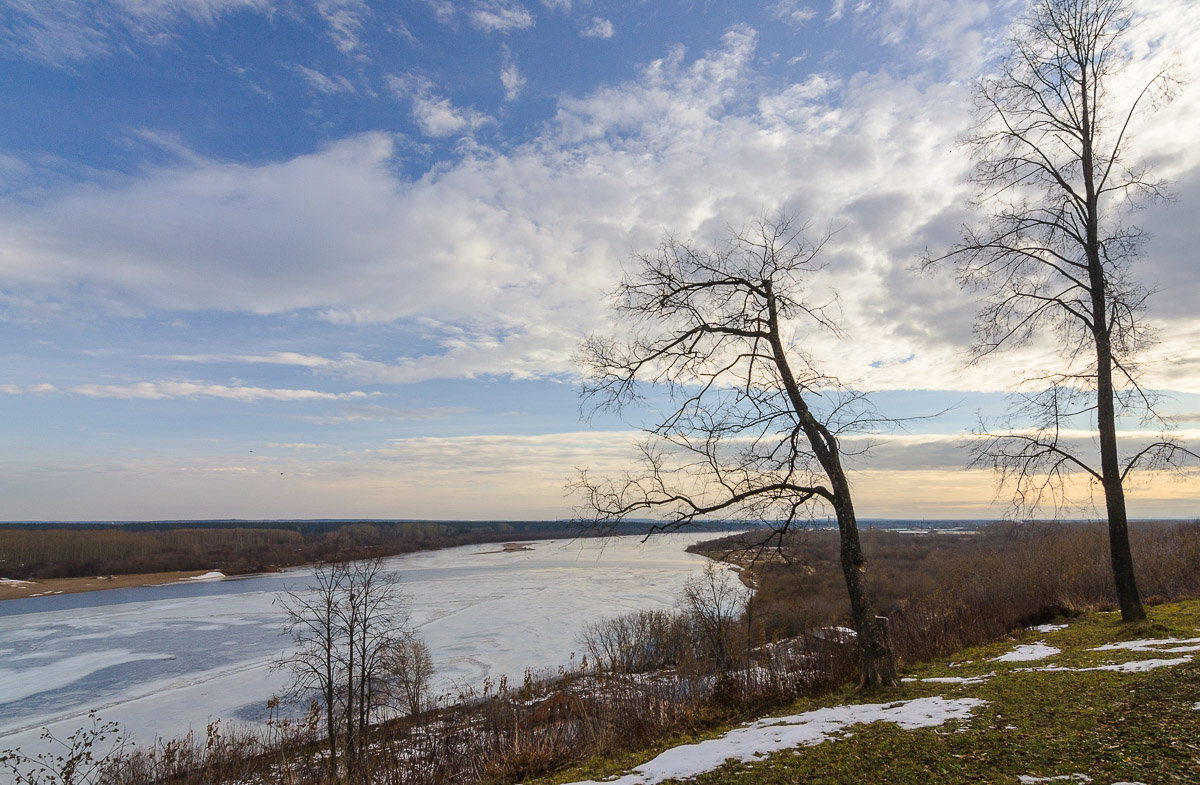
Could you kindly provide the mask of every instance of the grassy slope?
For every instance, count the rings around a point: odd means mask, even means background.
[[[802,702],[779,715],[845,702],[888,702],[941,694],[947,698],[976,697],[989,701],[968,722],[911,732],[883,723],[855,727],[837,741],[773,756],[751,764],[731,764],[694,780],[698,785],[819,785],[873,783],[928,785],[936,783],[1018,783],[1018,774],[1041,777],[1082,774],[1103,785],[1117,782],[1200,783],[1200,655],[1089,650],[1114,641],[1165,637],[1200,638],[1200,600],[1151,607],[1149,623],[1122,626],[1116,614],[1090,614],[1071,620],[1067,630],[1044,633],[1027,631],[1008,640],[962,652],[953,659],[912,668],[906,676],[918,678],[977,676],[993,672],[997,675],[981,683],[965,685],[910,681],[895,689],[867,696],[844,694],[819,703]],[[1019,672],[1048,665],[1083,667],[1145,659],[1163,659],[1190,656],[1188,663],[1139,673],[1089,672]],[[659,749],[639,755],[601,761],[542,782],[567,782],[612,774],[651,758]],[[1041,662],[1007,663],[989,661],[1019,644],[1041,641],[1060,649],[1062,653]],[[659,750],[693,739],[676,739]]]

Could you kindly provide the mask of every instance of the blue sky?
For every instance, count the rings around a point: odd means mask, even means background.
[[[967,218],[969,155],[956,140],[970,124],[970,81],[985,74],[1020,3],[949,0],[795,0],[731,3],[462,0],[0,0],[0,519],[117,519],[235,517],[553,518],[571,514],[562,488],[576,466],[615,468],[625,463],[638,417],[580,419],[572,355],[583,335],[610,327],[604,299],[633,253],[653,247],[665,230],[705,242],[765,212],[784,211],[837,230],[819,286],[839,289],[848,338],[808,344],[830,371],[878,393],[879,408],[898,417],[948,411],[883,441],[856,477],[861,515],[887,517],[984,517],[1002,512],[987,473],[964,471],[963,435],[981,412],[996,411],[1019,371],[1053,362],[1051,341],[964,368],[973,304],[948,280],[912,272],[923,249],[948,247]],[[1199,80],[1194,76],[1140,128],[1135,150],[1171,181],[1176,199],[1137,216],[1152,236],[1139,273],[1158,288],[1151,311],[1163,339],[1148,358],[1147,377],[1184,433],[1200,430],[1200,275],[1194,254],[1200,197]],[[1171,58],[1192,69],[1200,36],[1200,9],[1183,0],[1140,0],[1131,80]],[[1193,478],[1134,487],[1133,514],[1196,516],[1200,494]]]

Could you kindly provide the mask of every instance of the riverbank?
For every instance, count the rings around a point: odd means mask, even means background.
[[[227,576],[217,570],[189,570],[100,576],[30,580],[19,580],[0,578],[0,601],[54,595],[163,585],[194,580],[218,580]],[[480,554],[528,552],[534,549],[523,542],[505,542],[500,550],[484,551]]]
[[[799,701],[752,722],[742,721],[667,740],[638,752],[603,755],[568,771],[525,781],[534,785],[653,785],[685,779],[698,785],[778,785],[805,782],[847,785],[866,782],[947,784],[970,783],[1195,783],[1200,760],[1195,735],[1200,716],[1200,600],[1185,601],[1149,607],[1149,621],[1124,625],[1116,613],[1089,613],[1016,632],[995,641],[912,666],[900,686],[869,695],[845,690],[829,696]]]
[[[213,569],[230,576],[257,574],[316,563],[377,558],[484,543],[500,544],[588,536],[568,521],[339,522],[335,521],[276,521],[168,522],[10,524],[0,523],[0,581],[5,597],[30,596],[48,591],[89,591],[101,588],[108,576],[153,576],[171,571],[185,577]],[[48,585],[31,590],[3,579],[34,581]],[[82,583],[49,586],[46,582],[61,579],[82,579]]]
[[[206,570],[190,570],[118,575],[68,578],[59,578],[25,581],[0,579],[0,601],[52,595],[69,594],[115,589],[163,585],[183,581],[225,577]]]

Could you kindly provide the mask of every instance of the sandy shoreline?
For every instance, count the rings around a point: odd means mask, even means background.
[[[71,578],[49,579],[25,582],[0,581],[0,601],[46,595],[76,593],[111,589],[158,585],[183,581],[204,575],[209,571],[201,570]]]

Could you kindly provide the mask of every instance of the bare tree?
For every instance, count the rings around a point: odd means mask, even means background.
[[[409,623],[406,600],[391,574],[385,573],[380,558],[318,565],[314,570],[314,582],[308,590],[284,593],[279,600],[286,614],[288,631],[297,647],[276,664],[292,673],[291,693],[298,698],[316,698],[324,718],[331,773],[336,775],[340,767],[353,774],[364,753],[370,726],[392,690],[389,680],[395,676],[393,657],[396,650],[411,643],[416,635]]]
[[[388,656],[386,667],[388,671],[392,702],[395,707],[406,712],[408,716],[414,718],[420,715],[429,705],[429,684],[433,674],[433,666],[429,648],[420,637],[414,633],[406,635],[397,642]]]
[[[706,640],[706,647],[720,668],[728,668],[733,662],[738,644],[736,637],[741,630],[737,624],[746,612],[750,595],[749,589],[731,572],[709,561],[702,572],[689,578],[683,586],[681,602],[687,618],[692,622],[697,634]]]
[[[1128,164],[1129,129],[1134,118],[1171,87],[1170,70],[1161,71],[1132,95],[1113,96],[1111,88],[1130,60],[1125,38],[1135,22],[1125,0],[1037,0],[1016,25],[998,74],[976,84],[977,127],[968,140],[976,152],[974,179],[982,193],[976,206],[988,213],[979,225],[965,227],[961,244],[926,265],[950,260],[963,287],[986,293],[976,321],[976,360],[1002,347],[1025,344],[1052,329],[1062,353],[1059,368],[1029,375],[1012,399],[1013,406],[1003,428],[982,427],[975,463],[995,468],[1021,511],[1030,512],[1047,503],[1060,506],[1080,479],[1103,490],[1110,534],[1112,569],[1124,621],[1144,619],[1129,543],[1124,481],[1136,467],[1161,467],[1189,455],[1156,414],[1154,397],[1140,382],[1137,356],[1154,337],[1143,316],[1148,293],[1130,274],[1143,236],[1123,221],[1130,210],[1165,193],[1144,164]],[[1159,423],[1161,436],[1122,453],[1118,446],[1118,422],[1123,420]],[[1090,439],[1067,438],[1080,429],[1093,433]]]
[[[895,666],[885,621],[874,616],[865,585],[866,566],[838,436],[841,430],[864,425],[862,400],[816,370],[790,335],[803,325],[838,332],[827,307],[806,302],[802,296],[806,277],[815,270],[823,243],[810,244],[791,220],[762,220],[717,247],[703,248],[668,238],[654,254],[639,257],[639,269],[618,288],[615,307],[628,331],[628,339],[592,338],[584,345],[585,398],[598,408],[621,408],[647,395],[671,395],[660,422],[648,428],[639,468],[617,478],[595,479],[584,469],[573,487],[585,497],[580,516],[598,526],[649,513],[663,518],[660,529],[678,529],[708,516],[768,521],[772,530],[761,544],[777,543],[793,525],[832,508],[841,534],[841,561],[862,651],[862,679],[865,687],[895,683]]]

